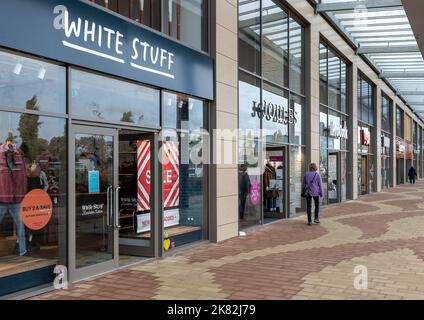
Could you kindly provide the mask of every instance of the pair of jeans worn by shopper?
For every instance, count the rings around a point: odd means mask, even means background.
[[[314,218],[314,222],[319,223],[319,201],[320,197],[323,197],[323,190],[322,179],[320,175],[317,171],[309,171],[304,174],[302,185],[302,189],[303,191],[307,185],[309,188],[309,194],[306,198],[307,204],[307,208],[308,224],[310,225],[312,222],[312,199],[314,202],[315,207]]]

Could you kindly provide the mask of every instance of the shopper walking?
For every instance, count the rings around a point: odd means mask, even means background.
[[[307,209],[308,225],[312,225],[312,200],[314,200],[315,211],[314,212],[314,224],[320,224],[319,217],[319,212],[320,200],[323,196],[323,192],[322,179],[318,171],[318,166],[314,163],[309,164],[309,171],[304,175],[302,183],[302,196],[306,198],[307,204]]]
[[[411,184],[415,184],[417,176],[417,173],[414,167],[412,166],[411,166],[408,172],[409,181]]]

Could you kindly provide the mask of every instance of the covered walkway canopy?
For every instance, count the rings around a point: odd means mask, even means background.
[[[380,77],[385,79],[396,91],[396,92],[420,118],[424,120],[424,61],[409,21],[401,0],[311,0],[316,6],[316,11],[325,15],[332,20],[337,27],[346,37],[362,56],[372,64],[379,73]],[[423,0],[415,0],[419,3]]]

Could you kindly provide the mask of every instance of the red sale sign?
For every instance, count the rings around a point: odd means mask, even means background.
[[[163,145],[163,182],[164,204],[164,208],[179,207],[179,146],[178,142],[166,141]],[[137,143],[137,211],[150,211],[151,173],[151,142],[139,140]]]
[[[178,142],[166,141],[163,146],[163,177],[164,207],[167,208],[175,207],[179,206],[179,146]]]
[[[146,211],[150,210],[150,187],[151,183],[150,179],[151,171],[150,163],[151,153],[151,142],[138,140],[137,143],[137,211]]]

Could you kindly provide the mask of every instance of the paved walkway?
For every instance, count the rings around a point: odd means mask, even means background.
[[[414,186],[409,185],[363,197],[359,200],[332,206],[322,211],[321,225],[307,226],[304,216],[268,225],[249,232],[247,236],[233,239],[217,244],[202,244],[168,257],[119,270],[109,274],[75,284],[70,289],[58,291],[41,296],[35,299],[263,299],[424,299],[424,183],[420,182]],[[354,281],[357,276],[354,272],[356,266],[366,266],[368,274],[368,290],[355,290]]]

